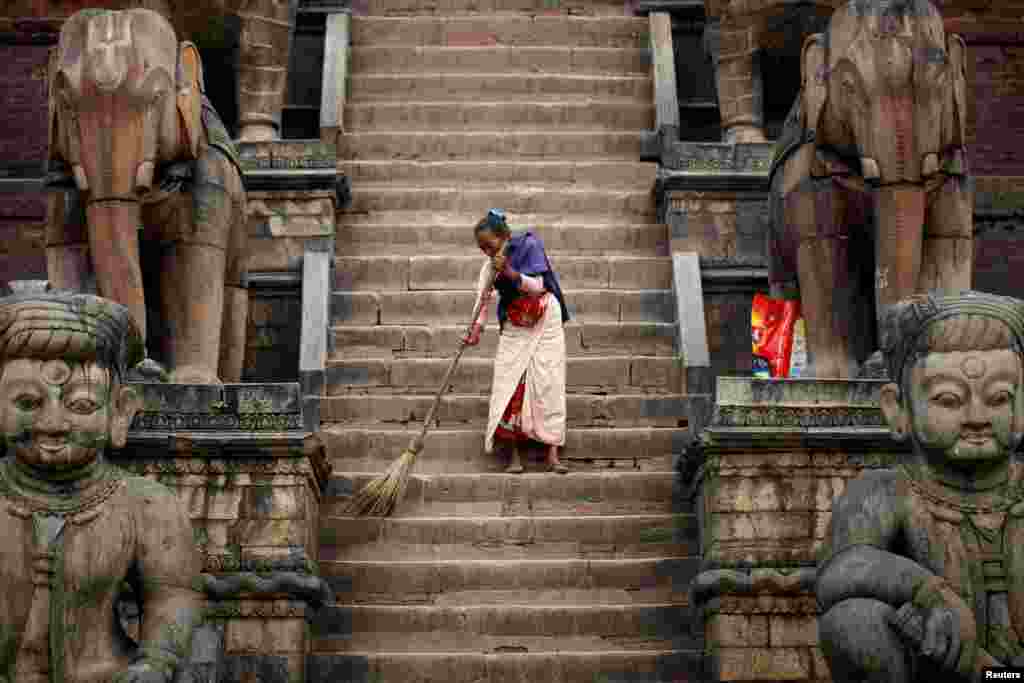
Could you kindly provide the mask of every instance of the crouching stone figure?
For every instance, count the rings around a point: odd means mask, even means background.
[[[77,294],[22,294],[0,300],[0,422],[8,453],[0,462],[0,683],[170,683],[188,657],[192,630],[199,620],[204,597],[193,588],[202,567],[187,515],[173,492],[157,482],[128,474],[104,460],[105,449],[124,447],[132,418],[140,408],[140,397],[121,377],[143,357],[139,330],[125,307],[97,297]],[[127,581],[140,601],[141,619],[138,644],[125,634],[115,613],[115,600]]]
[[[881,407],[896,439],[911,439],[914,454],[897,468],[864,472],[836,501],[819,564],[816,591],[820,608],[819,631],[821,646],[836,681],[979,681],[983,667],[1024,664],[1024,466],[1013,457],[1024,429],[1024,390],[1021,373],[1024,350],[1024,301],[975,292],[953,296],[922,295],[897,303],[886,314],[882,343],[892,382],[882,388]]]

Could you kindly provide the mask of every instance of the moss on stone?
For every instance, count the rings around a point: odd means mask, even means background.
[[[123,577],[107,576],[96,576],[86,580],[79,588],[70,595],[69,605],[73,609],[78,609],[87,605],[96,605],[117,586],[121,583]]]

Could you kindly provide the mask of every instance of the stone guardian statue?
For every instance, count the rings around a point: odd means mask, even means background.
[[[1024,466],[1013,456],[1024,432],[1024,301],[966,290],[956,295],[918,295],[886,309],[882,331],[882,348],[891,381],[881,389],[881,407],[896,439],[912,441],[913,455],[897,468],[864,472],[835,502],[819,563],[816,592],[822,614],[819,620],[820,641],[835,681],[979,681],[984,666],[1021,665],[1024,657]]]
[[[105,449],[124,447],[131,422],[142,403],[137,391],[122,381],[127,369],[142,358],[143,346],[138,327],[124,306],[90,295],[63,293],[26,293],[0,300],[0,416],[7,451],[0,468],[0,682],[14,683],[170,683],[189,654],[192,630],[200,620],[205,597],[194,588],[202,566],[187,514],[173,492],[155,481],[131,475],[104,460]],[[126,635],[115,615],[116,600],[126,582],[140,601],[141,619],[138,644]]]

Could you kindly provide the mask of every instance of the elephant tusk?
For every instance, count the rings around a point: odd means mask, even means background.
[[[878,164],[874,159],[866,157],[861,157],[861,163],[862,175],[867,180],[878,180],[881,176]]]
[[[80,191],[84,192],[89,190],[89,183],[83,168],[80,164],[75,164],[73,167],[73,174],[76,185]]]
[[[138,193],[144,193],[150,191],[152,187],[154,172],[154,163],[148,160],[142,162],[137,169],[135,181],[135,191]]]
[[[922,161],[922,176],[929,177],[935,174],[939,171],[939,159],[937,153],[930,153],[925,155]]]

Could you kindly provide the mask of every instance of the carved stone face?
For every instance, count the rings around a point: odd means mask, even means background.
[[[990,464],[1008,458],[1014,446],[1014,419],[1017,395],[1021,388],[1021,364],[1018,355],[1010,350],[929,353],[912,368],[909,379],[912,406],[910,424],[917,441],[931,459],[938,459],[950,465],[967,468]]]
[[[0,417],[9,447],[20,461],[39,468],[58,470],[80,467],[93,461],[107,445],[123,446],[127,436],[127,428],[139,407],[137,396],[131,388],[111,383],[110,372],[93,362],[67,363],[61,360],[44,361],[28,359],[12,359],[5,363],[0,381]]]

